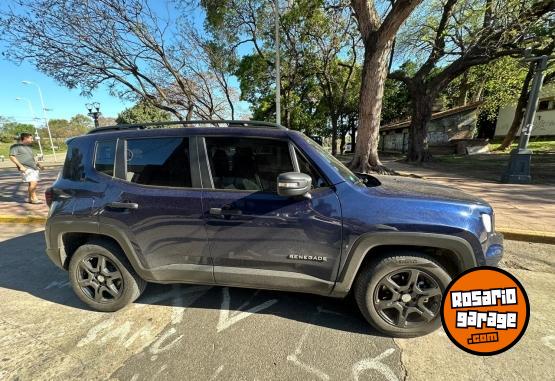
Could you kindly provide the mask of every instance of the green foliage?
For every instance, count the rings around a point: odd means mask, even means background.
[[[119,113],[116,119],[116,124],[126,124],[141,123],[152,122],[169,121],[172,117],[170,113],[160,109],[145,102],[139,102],[131,107],[126,109]]]
[[[93,123],[91,119],[87,116],[82,114],[77,114],[70,119],[69,123],[72,128],[75,131],[74,135],[83,134],[93,127]]]
[[[4,156],[5,160],[8,160],[9,154],[9,149],[11,145],[15,143],[15,140],[11,140],[13,141],[7,142],[0,141],[0,156]],[[36,154],[40,154],[40,151],[38,147],[38,144],[34,143],[31,147],[35,155]]]
[[[547,137],[543,138],[532,138],[528,145],[528,149],[531,149],[535,154],[540,153],[547,153],[551,154],[555,153],[555,140],[551,137]],[[490,143],[490,150],[495,151],[501,144],[500,140],[499,142]],[[515,141],[506,151],[509,151],[518,147],[518,142]]]
[[[352,45],[357,41],[359,32],[347,6],[328,3],[324,0],[302,0],[280,5],[281,72],[281,124],[312,134],[331,135],[330,120],[336,125],[338,120],[357,113],[360,84],[360,66],[354,60]],[[239,79],[242,100],[250,103],[253,119],[275,120],[275,57],[274,34],[274,12],[267,2],[248,0],[203,0],[202,4],[207,12],[207,27],[216,39],[225,40],[232,45],[248,44],[254,49],[240,57],[232,73]]]
[[[67,138],[84,134],[92,127],[92,120],[86,116],[78,113],[69,120],[61,119],[53,119],[49,121],[50,130],[54,144],[61,149],[66,146],[64,142]],[[24,124],[8,120],[4,118],[0,117],[0,142],[8,144],[14,144],[19,135],[23,132],[32,133],[35,137],[35,132],[38,132],[39,138],[46,153],[50,146],[48,131],[45,126],[39,125],[35,126],[30,124]],[[32,149],[38,150],[38,143],[36,139]]]
[[[381,120],[381,124],[385,125],[408,118],[411,112],[411,102],[409,93],[406,87],[403,83],[388,78],[385,82],[382,109]]]
[[[49,126],[52,137],[56,142],[56,144],[61,144],[68,138],[85,134],[93,125],[92,120],[88,117],[81,114],[77,114],[70,119],[69,121],[65,119],[53,119],[49,121]],[[47,128],[39,128],[39,135],[43,142],[49,139]]]
[[[5,121],[0,124],[0,141],[6,143],[14,143],[21,133],[25,132],[33,134],[35,129],[33,125],[29,124],[24,124],[16,122],[3,120]]]
[[[511,57],[504,57],[488,64],[470,68],[466,73],[452,81],[441,95],[444,99],[444,105],[449,108],[461,105],[463,102],[482,101],[481,111],[488,120],[492,121],[496,119],[499,108],[515,102],[519,95],[527,70],[527,66],[522,64],[519,60]]]

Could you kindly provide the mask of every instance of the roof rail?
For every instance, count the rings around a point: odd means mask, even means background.
[[[154,122],[130,124],[124,124],[95,128],[89,131],[88,134],[111,131],[134,129],[145,129],[164,128],[168,126],[188,126],[197,127],[200,125],[211,125],[214,127],[220,127],[224,125],[227,127],[259,127],[270,128],[287,129],[284,127],[274,123],[261,121],[239,120],[195,120],[191,121],[174,121]]]

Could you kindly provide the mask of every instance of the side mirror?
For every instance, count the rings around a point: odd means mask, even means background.
[[[310,191],[312,183],[312,178],[308,175],[303,173],[297,172],[287,172],[279,175],[277,179],[277,191],[278,195],[287,197],[302,196],[306,194]]]

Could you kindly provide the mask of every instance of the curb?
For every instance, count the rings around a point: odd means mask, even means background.
[[[495,230],[503,235],[506,240],[513,240],[549,244],[555,244],[555,232],[534,231],[505,228],[503,227],[499,227]],[[46,221],[46,216],[34,215],[21,216],[9,215],[0,215],[0,224],[5,223],[28,224],[44,224]]]
[[[555,232],[534,231],[497,227],[495,231],[502,233],[505,239],[508,240],[524,241],[538,243],[551,244],[555,244]]]
[[[36,215],[27,215],[23,216],[11,215],[0,215],[0,224],[6,223],[23,224],[44,224],[47,218],[46,216]]]

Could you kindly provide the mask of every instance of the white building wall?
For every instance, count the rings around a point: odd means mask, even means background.
[[[537,111],[532,132],[532,136],[555,136],[555,84],[550,84],[543,88],[540,94],[540,101],[551,100],[550,105],[551,109],[549,110]],[[501,137],[505,136],[512,123],[516,107],[512,105],[501,108],[497,120],[495,134],[496,137]],[[520,130],[517,134],[517,137],[520,133]]]

